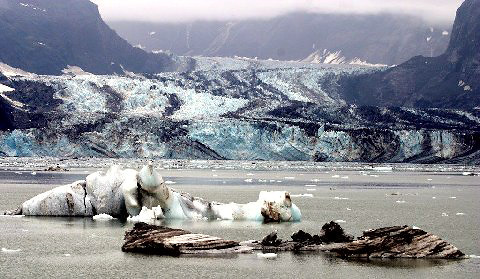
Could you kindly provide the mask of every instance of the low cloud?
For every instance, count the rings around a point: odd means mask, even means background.
[[[365,0],[90,0],[98,5],[101,13],[106,21],[135,21],[158,22],[187,22],[199,20],[231,20],[254,19],[266,19],[293,12],[330,13],[353,14],[371,14],[384,13],[407,14],[421,17],[428,21],[440,23],[451,23],[455,16],[455,11],[463,1],[459,0]]]

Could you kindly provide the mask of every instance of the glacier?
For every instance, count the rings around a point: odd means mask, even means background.
[[[184,72],[167,72],[155,74],[101,75],[76,74],[70,71],[60,76],[48,76],[32,74],[3,65],[0,69],[8,73],[0,76],[0,85],[12,89],[0,95],[0,156],[31,156],[202,159],[376,162],[449,163],[480,163],[480,110],[427,109],[388,107],[356,106],[342,95],[338,82],[343,77],[378,71],[385,68],[356,65],[334,65],[260,60],[245,58],[194,57],[192,69]]]

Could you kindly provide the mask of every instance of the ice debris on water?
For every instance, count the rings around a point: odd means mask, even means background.
[[[277,254],[275,253],[257,253],[257,258],[268,259],[275,259],[277,258]]]
[[[306,193],[304,194],[296,194],[290,196],[292,197],[313,197],[313,194],[310,194]]]
[[[346,223],[346,221],[341,219],[337,220],[334,221],[337,223]]]
[[[93,220],[98,221],[107,221],[115,219],[115,218],[110,215],[103,213],[101,214],[99,214],[92,217]]]
[[[176,184],[176,182],[172,181],[167,181],[169,180],[165,181],[165,184]]]
[[[461,212],[456,213],[457,216],[462,216],[466,214],[462,212]]]
[[[440,215],[443,217],[448,217],[448,214],[444,212]]]
[[[396,203],[406,203],[406,201],[402,200],[397,200]]]
[[[345,197],[339,197],[337,196],[333,198],[336,200],[349,200],[349,198]]]
[[[14,253],[19,252],[22,250],[20,249],[9,249],[2,247],[1,251],[4,253]]]

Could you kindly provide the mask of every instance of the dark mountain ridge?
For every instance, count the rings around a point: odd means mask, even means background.
[[[85,71],[97,74],[106,74],[121,73],[125,70],[135,72],[158,72],[166,70],[175,70],[178,66],[170,55],[162,54],[152,54],[131,46],[128,42],[117,35],[102,19],[96,5],[87,0],[0,0],[0,61],[14,67],[38,74],[60,74],[67,65],[80,67]]]
[[[456,18],[453,26],[450,43],[445,53],[439,56],[431,58],[429,57],[417,56],[404,63],[383,72],[362,75],[355,77],[347,77],[339,84],[347,101],[360,105],[393,106],[421,107],[456,108],[474,108],[480,106],[480,0],[466,0],[457,11]]]
[[[391,65],[399,64],[416,55],[435,56],[444,52],[448,45],[450,26],[428,23],[419,18],[411,16],[389,14],[367,15],[351,15],[302,13],[298,12],[263,20],[217,21],[199,21],[188,23],[111,22],[107,23],[133,45],[141,44],[147,50],[167,50],[179,55],[185,55],[258,57],[260,59],[293,60],[302,60],[316,51],[322,52],[325,48],[330,52],[340,51],[347,61],[357,58],[370,63]]]

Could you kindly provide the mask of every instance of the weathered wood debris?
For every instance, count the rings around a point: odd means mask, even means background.
[[[126,232],[124,244],[121,251],[163,255],[200,254],[222,254],[247,253],[259,250],[266,252],[295,251],[317,251],[329,253],[345,258],[424,258],[447,259],[460,259],[466,256],[454,246],[435,235],[409,226],[396,226],[364,231],[362,236],[355,239],[351,236],[346,234],[339,224],[332,221],[324,225],[318,235],[312,235],[301,230],[291,236],[292,240],[284,241],[279,239],[276,232],[269,234],[260,241],[237,242],[200,234],[196,234],[183,230],[140,223],[135,224],[134,228]]]

